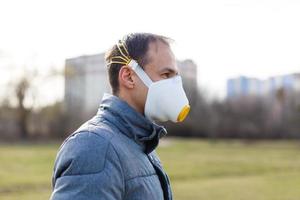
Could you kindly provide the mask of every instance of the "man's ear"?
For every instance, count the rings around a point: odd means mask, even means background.
[[[125,65],[123,66],[122,66],[119,72],[119,84],[129,89],[135,88],[134,87],[135,84],[133,79],[132,78],[133,72],[130,68],[129,66]]]

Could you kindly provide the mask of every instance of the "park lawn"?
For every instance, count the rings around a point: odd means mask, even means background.
[[[56,152],[59,147],[59,143],[51,144],[22,144],[15,144],[11,145],[5,144],[0,144],[0,200],[30,200],[28,199],[35,200],[49,199],[51,191],[51,176],[53,167],[53,163],[55,158]]]
[[[192,199],[222,200],[300,200],[300,142],[290,141],[266,141],[253,143],[243,142],[239,140],[222,141],[214,141],[188,140],[178,141],[176,140],[169,145],[163,146],[159,149],[159,154],[170,177],[174,192],[175,200]]]
[[[170,177],[174,193],[174,200],[198,199],[217,200],[300,200],[300,141],[278,141],[246,142],[239,140],[222,140],[216,141],[193,139],[173,139],[162,140],[158,153],[163,164]],[[59,143],[39,144],[25,143],[27,144],[0,144],[0,200],[34,200],[49,199],[51,192],[51,179],[53,164]]]

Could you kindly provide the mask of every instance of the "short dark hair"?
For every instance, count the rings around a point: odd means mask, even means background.
[[[149,59],[147,55],[150,43],[159,41],[165,43],[163,44],[169,45],[171,39],[167,37],[150,33],[132,33],[125,36],[124,37],[122,41],[126,47],[129,55],[125,55],[127,56],[131,59],[133,59],[137,61],[139,65],[143,67],[144,66],[149,63]],[[122,56],[120,51],[116,43],[105,55],[105,59],[107,63],[109,81],[112,89],[112,93],[114,94],[118,94],[119,90],[119,82],[118,80],[119,72],[121,68],[125,64],[117,63],[111,63],[112,59],[112,57],[118,56]]]

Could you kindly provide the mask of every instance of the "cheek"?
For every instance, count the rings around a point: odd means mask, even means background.
[[[139,94],[140,92],[140,95],[145,93],[146,92],[147,94],[148,89],[147,87],[138,76],[134,76],[133,78],[134,84],[134,88]]]
[[[139,96],[145,100],[147,96],[148,90],[147,86],[143,85],[145,84],[140,83],[138,86],[138,92],[139,94],[137,95],[141,95]]]
[[[140,80],[136,82],[135,87],[135,96],[139,103],[140,104],[145,104],[145,103],[147,96],[148,90],[147,86],[145,86]]]
[[[148,72],[147,70],[147,73],[151,80],[154,82],[164,79],[161,77],[161,74],[154,71],[150,71]]]

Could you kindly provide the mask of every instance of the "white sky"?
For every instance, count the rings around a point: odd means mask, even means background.
[[[296,72],[300,72],[300,1],[284,0],[219,0],[195,1],[189,0],[181,1],[153,0],[149,1],[137,0],[124,1],[108,0],[104,1],[80,0],[0,0],[0,84],[15,78],[18,71],[23,68],[37,67],[41,71],[46,72],[51,66],[59,69],[63,67],[65,58],[77,56],[84,54],[99,53],[105,51],[120,38],[124,35],[131,32],[150,32],[169,36],[175,40],[174,50],[178,59],[192,58],[198,66],[199,84],[212,94],[221,97],[225,95],[226,80],[231,77],[245,75],[265,78],[274,75]],[[54,84],[47,84],[43,96],[46,99],[62,98],[63,94],[63,80],[58,78]]]

